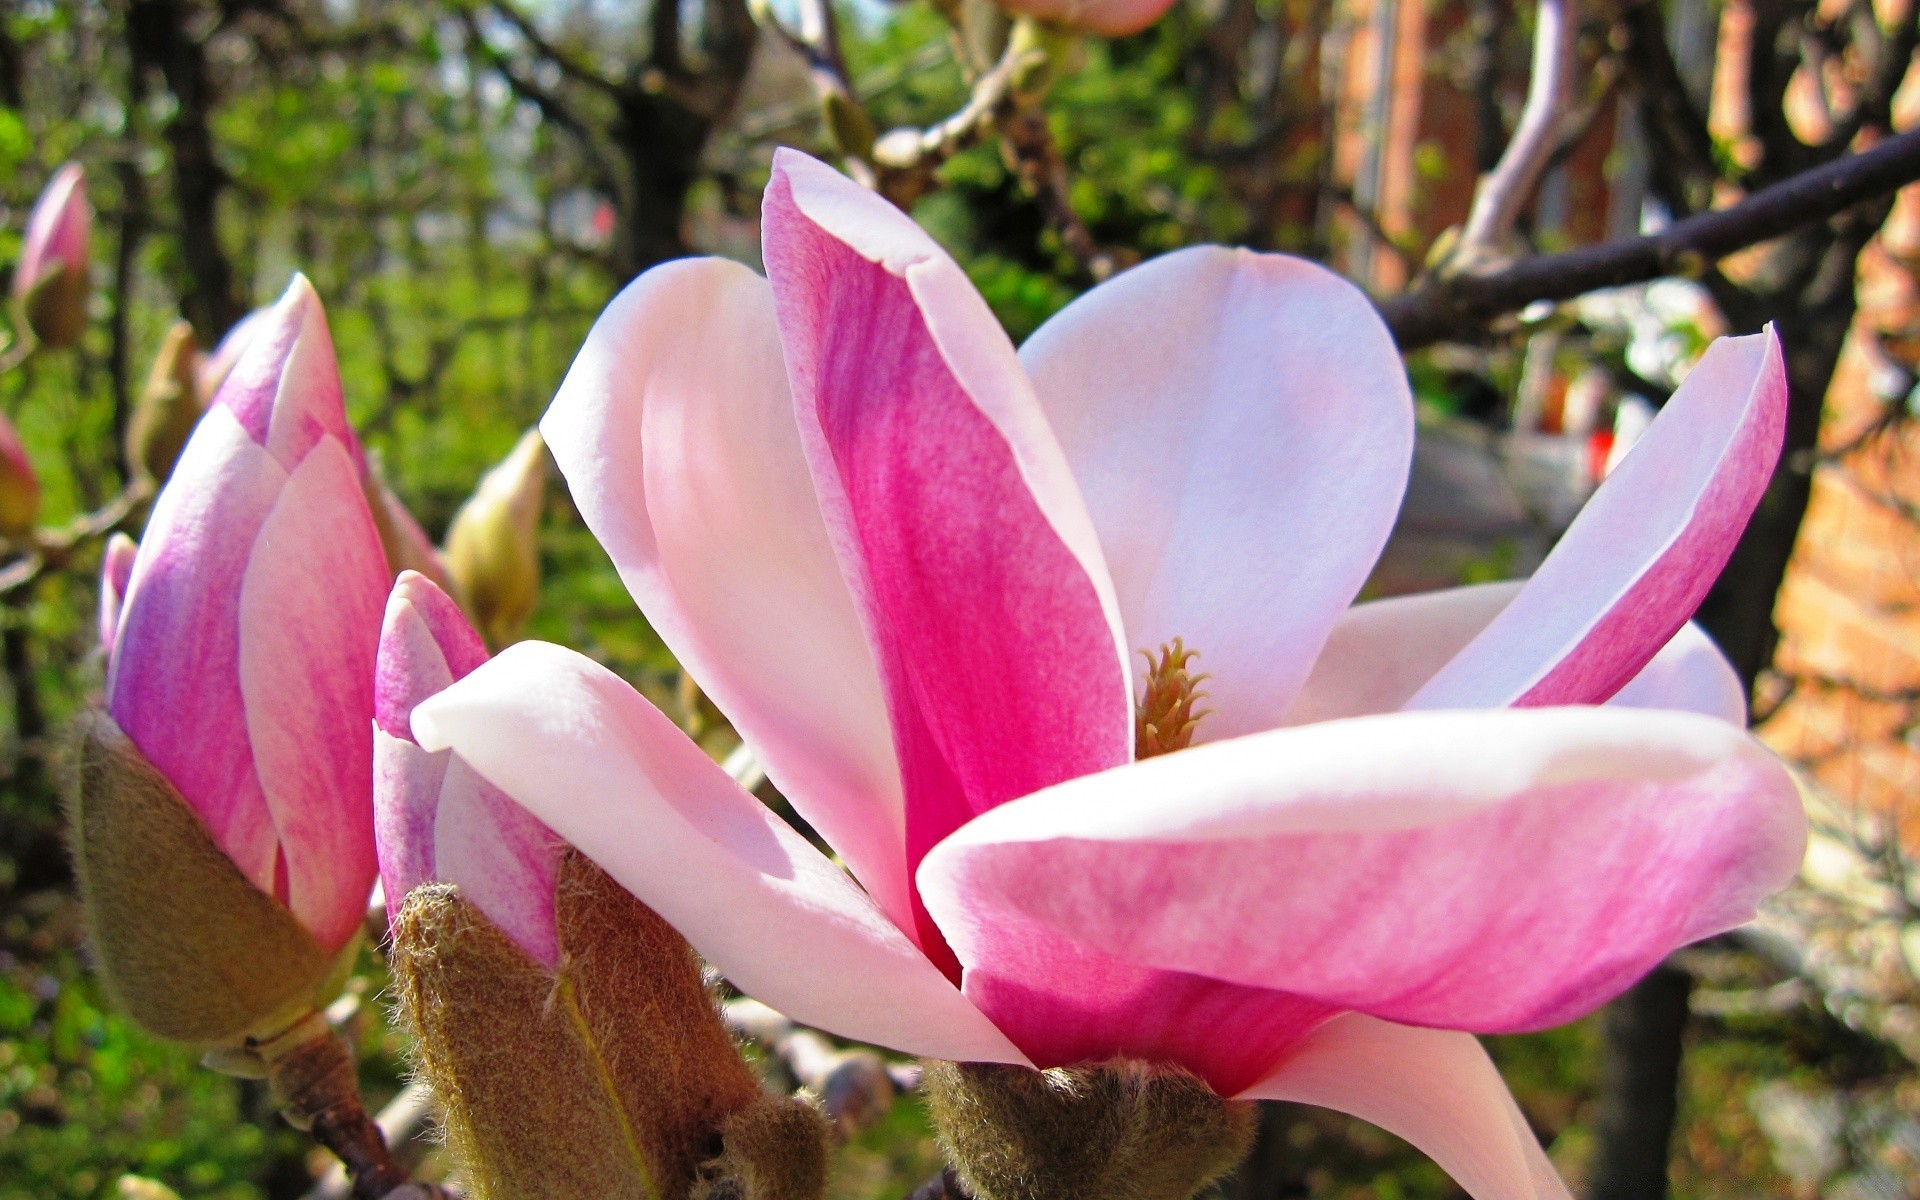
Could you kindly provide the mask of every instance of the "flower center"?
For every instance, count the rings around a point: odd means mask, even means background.
[[[1189,663],[1199,655],[1186,647],[1178,637],[1162,646],[1157,657],[1153,651],[1139,651],[1147,661],[1144,691],[1136,709],[1135,732],[1136,761],[1186,748],[1199,722],[1210,710],[1196,708],[1196,703],[1206,695],[1198,687],[1209,676],[1189,672]]]

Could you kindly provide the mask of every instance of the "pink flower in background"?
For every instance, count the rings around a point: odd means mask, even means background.
[[[375,871],[371,805],[373,674],[382,606],[391,579],[362,490],[362,453],[346,420],[333,347],[320,301],[304,278],[297,277],[260,326],[192,436],[155,506],[131,567],[109,647],[108,714],[199,815],[216,842],[255,885],[282,901],[328,951],[344,946],[361,924]]]
[[[15,267],[12,282],[14,300],[22,302],[55,271],[63,267],[74,277],[84,277],[88,269],[92,211],[85,191],[83,170],[77,163],[69,163],[56,170],[28,217],[21,257]]]
[[[410,890],[426,882],[458,884],[462,894],[535,960],[552,969],[559,965],[553,900],[562,845],[542,824],[450,753],[429,753],[415,742],[409,723],[414,707],[487,661],[486,648],[453,599],[423,575],[408,571],[400,576],[387,605],[376,672],[374,753],[376,842],[389,917],[397,916]]]
[[[1481,1200],[1567,1194],[1473,1034],[1537,1029],[1592,1011],[1680,945],[1740,923],[1797,869],[1806,827],[1786,769],[1745,731],[1741,685],[1701,633],[1686,624],[1764,489],[1780,444],[1786,382],[1772,335],[1717,342],[1531,580],[1352,606],[1398,512],[1413,442],[1412,399],[1391,338],[1357,288],[1300,260],[1209,247],[1176,252],[1129,271],[1065,309],[1016,353],[959,267],[901,213],[812,159],[782,151],[763,204],[767,280],[721,259],[671,262],[632,284],[600,318],[541,427],[582,511],[657,630],[859,884],[740,788],[630,686],[578,654],[533,642],[511,648],[414,712],[421,745],[455,752],[673,923],[741,991],[835,1033],[932,1057],[1051,1066],[1123,1055],[1187,1067],[1225,1096],[1299,1100],[1352,1112],[1416,1143]],[[1136,681],[1139,654],[1177,639],[1199,652],[1209,707],[1189,747],[1135,762],[1136,700],[1183,684],[1161,664]]]
[[[1110,37],[1118,37],[1140,32],[1153,24],[1172,6],[1173,0],[997,0],[1000,7],[1012,13],[1067,27]]]
[[[18,536],[31,532],[38,518],[41,504],[41,487],[39,478],[24,444],[13,422],[0,414],[0,535]]]
[[[99,633],[102,650],[110,656],[119,623],[121,609],[137,552],[137,543],[125,533],[116,532],[108,539],[103,556],[99,600]]]

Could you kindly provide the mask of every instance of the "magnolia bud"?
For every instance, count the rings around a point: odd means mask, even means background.
[[[371,455],[362,478],[363,489],[391,571],[396,576],[410,570],[427,578],[443,590],[452,591],[452,585],[440,554],[410,511],[386,483]]]
[[[155,1035],[196,1046],[233,1042],[307,1005],[328,978],[334,960],[289,910],[245,878],[180,794],[106,715],[93,713],[80,720],[76,786],[69,789],[69,834],[79,887],[101,977],[120,1008]]]
[[[52,349],[68,348],[79,341],[87,322],[89,247],[92,212],[85,193],[83,173],[77,164],[67,164],[55,173],[28,218],[22,255],[13,275],[13,298],[17,319],[24,321],[41,344]]]
[[[529,429],[503,461],[489,471],[455,517],[447,533],[444,560],[463,605],[490,645],[498,648],[514,640],[537,602],[540,580],[536,536],[545,480],[546,447],[537,429]]]
[[[1195,1076],[1168,1066],[1118,1058],[1107,1063],[1039,1071],[1000,1064],[929,1062],[923,1079],[929,1111],[956,1171],[969,1193],[978,1200],[1186,1200],[1239,1164],[1251,1147],[1255,1123],[1252,1103],[1223,1100]]]
[[[167,334],[127,426],[124,450],[127,462],[142,476],[157,483],[165,483],[200,417],[204,405],[197,384],[198,346],[190,323],[177,321]]]
[[[825,1124],[817,1110],[801,1102],[768,1100],[723,1026],[691,949],[679,934],[582,856],[569,851],[561,862],[554,900],[557,966],[542,965],[451,885],[431,883],[412,888],[394,923],[391,961],[400,1007],[415,1032],[418,1067],[445,1106],[447,1135],[475,1200],[591,1200],[640,1194],[664,1200],[733,1196],[746,1200],[816,1200],[824,1184]]]
[[[31,532],[38,518],[41,499],[40,483],[24,445],[12,423],[0,414],[0,535],[19,537]]]

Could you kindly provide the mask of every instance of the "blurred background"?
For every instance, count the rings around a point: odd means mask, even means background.
[[[80,162],[96,211],[91,324],[79,348],[0,375],[0,405],[18,426],[44,486],[43,524],[86,520],[132,479],[122,442],[168,330],[183,317],[206,348],[302,269],[328,304],[353,419],[389,483],[433,536],[544,407],[601,305],[648,265],[693,252],[758,261],[758,197],[776,144],[836,154],[799,28],[806,14],[707,0],[2,0],[0,26],[0,264],[17,260],[27,209],[59,163]],[[1369,595],[1526,574],[1715,334],[1780,322],[1796,400],[1786,468],[1702,619],[1755,687],[1755,719],[1769,743],[1808,769],[1818,834],[1804,877],[1753,930],[1684,952],[1622,1007],[1557,1032],[1493,1040],[1496,1057],[1577,1194],[1642,1197],[1669,1157],[1673,1196],[1897,1200],[1920,1191],[1920,883],[1909,868],[1920,845],[1920,288],[1920,196],[1868,203],[1694,273],[1456,330],[1409,355],[1422,436],[1406,512]],[[1534,8],[1504,0],[1182,0],[1148,33],[1074,48],[1019,151],[990,138],[960,148],[915,189],[914,215],[957,255],[1017,340],[1097,279],[1160,251],[1208,240],[1308,254],[1389,297],[1447,250],[1515,124],[1527,89]],[[99,542],[79,536],[62,567],[0,576],[0,1199],[115,1197],[127,1171],[163,1180],[189,1200],[287,1200],[312,1194],[325,1161],[276,1118],[261,1088],[210,1073],[110,1013],[89,976],[59,828],[59,729],[100,685],[94,611]],[[1601,0],[1578,10],[1576,95],[1516,230],[1530,252],[1551,252],[1628,237],[1783,179],[1912,124],[1913,0]],[[1001,24],[976,0],[897,6],[854,0],[835,9],[844,86],[879,130],[932,126],[960,108]],[[721,756],[733,737],[655,640],[555,481],[540,525],[541,601],[524,633],[577,647],[631,678]],[[1275,1107],[1229,1196],[1409,1200],[1458,1195],[1437,1168],[1381,1132],[1320,1111]],[[838,1197],[901,1197],[939,1164],[918,1104],[909,1094],[840,1151]],[[379,961],[371,952],[343,1018],[362,1040],[371,1105],[400,1092],[406,1050],[386,1028]]]

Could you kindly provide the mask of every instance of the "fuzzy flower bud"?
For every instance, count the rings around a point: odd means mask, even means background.
[[[681,935],[450,752],[429,753],[416,743],[408,727],[413,707],[485,661],[485,649],[452,600],[423,577],[403,573],[388,606],[377,673],[377,825],[382,875],[392,919],[391,963],[401,1011],[414,1032],[419,1069],[443,1104],[449,1140],[475,1200],[597,1200],[611,1195],[665,1199],[816,1200],[824,1185],[824,1120],[810,1104],[766,1099],[720,1019],[696,958]]]
[[[17,319],[23,321],[42,345],[56,350],[76,344],[85,328],[88,293],[89,247],[92,213],[85,191],[83,173],[78,164],[68,163],[55,173],[29,215],[22,254],[13,274],[12,294]]]
[[[19,434],[11,421],[0,415],[0,535],[18,537],[31,532],[38,518],[41,501],[41,489],[38,477]]]
[[[538,430],[528,430],[505,459],[489,471],[456,515],[447,533],[444,559],[462,603],[490,644],[498,648],[514,640],[537,603],[540,581],[536,533],[545,486],[546,448]]]
[[[196,339],[190,324],[178,320],[169,331],[154,362],[145,385],[128,422],[124,450],[127,462],[142,476],[159,484],[167,481],[204,408],[197,381],[199,358]]]
[[[375,870],[372,827],[372,675],[388,569],[361,489],[362,456],[345,418],[332,344],[320,304],[306,280],[297,278],[258,332],[182,452],[131,563],[109,637],[105,717],[88,724],[73,827],[74,851],[104,972],[134,1017],[166,1037],[211,1044],[250,1031],[278,1005],[312,989],[360,929]]]
[[[1252,1103],[1223,1100],[1198,1078],[1176,1067],[1120,1059],[1105,1063],[1040,1071],[1002,1064],[929,1062],[924,1079],[929,1111],[959,1177],[975,1200],[1187,1200],[1238,1165],[1251,1147],[1255,1123]]]

